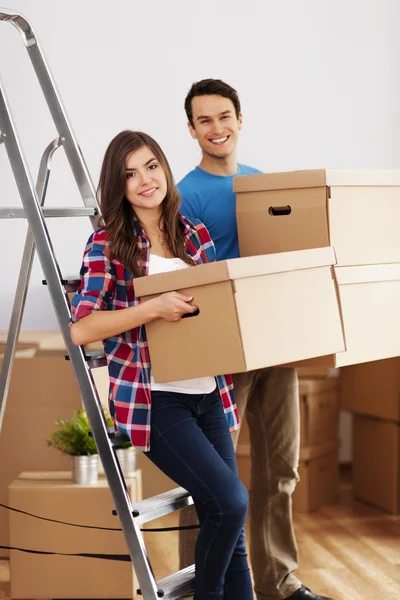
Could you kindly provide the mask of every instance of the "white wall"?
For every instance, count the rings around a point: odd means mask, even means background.
[[[245,124],[238,153],[241,161],[269,171],[308,168],[400,168],[399,107],[400,5],[397,0],[246,0],[201,0],[155,0],[151,2],[74,0],[62,3],[51,0],[4,0],[6,6],[20,11],[32,22],[50,65],[95,183],[104,150],[113,135],[124,128],[139,128],[155,136],[166,152],[178,180],[200,159],[198,149],[187,133],[183,104],[185,94],[193,81],[206,77],[219,77],[237,87],[242,100]],[[15,29],[4,23],[0,27],[0,74],[3,79],[31,168],[35,175],[44,146],[56,135],[24,47]],[[25,223],[0,220],[0,252],[2,283],[0,291],[0,329],[7,329],[24,239]],[[90,232],[89,222],[51,223],[58,259],[63,273],[70,274],[78,271],[84,244]],[[35,264],[24,323],[24,328],[54,328],[57,324],[45,289],[40,285],[41,269]],[[56,158],[47,203],[66,207],[81,204],[62,152]],[[0,206],[20,205],[4,151],[0,145]]]

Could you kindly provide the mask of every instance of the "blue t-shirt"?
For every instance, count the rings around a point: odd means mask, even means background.
[[[178,187],[182,199],[180,211],[186,217],[199,219],[206,226],[215,245],[217,260],[221,260],[239,257],[239,250],[236,215],[236,196],[233,190],[233,176],[221,176],[210,174],[197,166],[179,182]],[[235,176],[262,173],[258,170],[244,165],[238,165],[238,171]]]

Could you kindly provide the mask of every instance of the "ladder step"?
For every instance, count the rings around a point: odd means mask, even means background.
[[[133,508],[133,514],[138,524],[143,524],[171,513],[192,504],[193,502],[192,498],[188,492],[183,488],[180,487],[143,500],[136,503]],[[117,515],[117,513],[114,509],[112,514]]]
[[[69,208],[43,207],[42,209],[44,216],[48,218],[63,217],[84,217],[97,216],[99,213],[98,209],[93,207],[73,207]],[[0,208],[0,219],[21,219],[26,218],[25,211],[23,208],[14,208],[11,207],[7,208]]]
[[[61,283],[67,293],[77,292],[81,284],[81,279],[77,278],[69,278],[65,279],[61,279]],[[45,279],[41,281],[43,285],[47,286],[47,280]]]
[[[94,350],[86,351],[85,349],[85,359],[91,369],[103,367],[107,365],[106,357],[104,352],[100,350]],[[69,355],[65,355],[65,359],[69,361],[70,359]]]
[[[192,565],[157,582],[158,592],[158,596],[164,600],[177,600],[188,594],[193,593],[194,589],[195,567]],[[141,596],[141,591],[140,589],[136,592]]]

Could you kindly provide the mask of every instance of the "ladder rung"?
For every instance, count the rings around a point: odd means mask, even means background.
[[[158,592],[159,597],[165,600],[177,600],[188,594],[193,593],[194,589],[195,567],[192,565],[157,582]],[[137,593],[141,595],[141,590],[139,589]]]
[[[146,499],[139,502],[135,503],[134,507],[133,514],[139,524],[145,523],[166,515],[185,507],[193,503],[193,501],[189,493],[183,488],[177,488]],[[117,512],[114,509],[113,514],[117,516]]]
[[[81,279],[77,278],[74,278],[70,277],[72,278],[63,279],[62,278],[61,283],[64,287],[66,292],[70,293],[78,291],[79,288],[81,284]],[[47,280],[43,279],[42,282],[43,285],[47,286]]]
[[[100,350],[96,350],[86,351],[85,349],[85,360],[87,361],[90,368],[98,368],[102,367],[107,366],[106,356],[104,352]],[[65,355],[65,359],[69,361],[70,359],[69,355]]]
[[[44,207],[42,209],[44,216],[48,218],[61,217],[86,217],[97,216],[99,213],[97,208],[87,207],[57,208],[53,207]],[[25,211],[23,208],[0,208],[0,219],[19,219],[26,218]]]

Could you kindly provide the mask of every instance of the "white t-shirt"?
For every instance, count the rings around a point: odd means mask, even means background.
[[[181,393],[186,394],[207,394],[213,392],[216,387],[216,381],[214,377],[207,377],[185,380],[160,383],[155,383],[151,373],[151,391],[164,391]],[[185,262],[178,258],[166,258],[150,253],[150,258],[148,274],[150,275],[158,273],[167,272],[189,267]],[[194,345],[197,340],[193,340]]]

